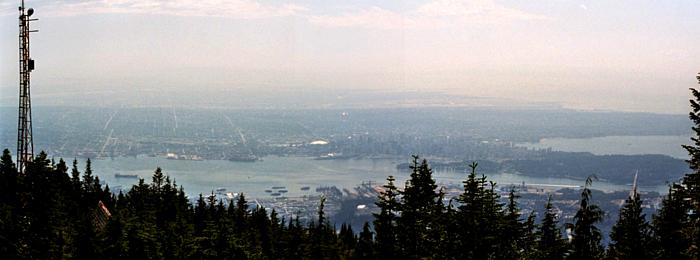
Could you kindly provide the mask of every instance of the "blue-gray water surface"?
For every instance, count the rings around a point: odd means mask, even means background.
[[[156,167],[161,167],[164,173],[176,181],[178,185],[183,185],[187,194],[192,197],[200,193],[208,194],[219,188],[224,188],[229,192],[242,192],[251,197],[258,198],[270,196],[265,190],[270,189],[274,186],[280,186],[289,191],[285,196],[292,197],[315,194],[315,188],[321,186],[334,186],[351,189],[364,181],[384,182],[388,174],[397,178],[397,186],[401,187],[410,173],[398,171],[395,166],[404,161],[385,159],[320,160],[303,157],[285,157],[269,156],[258,162],[234,162],[222,160],[189,161],[185,160],[169,160],[164,158],[139,156],[97,160],[93,160],[93,171],[111,187],[127,189],[139,180],[130,178],[115,178],[115,174],[136,174],[149,183]],[[570,185],[575,186],[583,185],[583,181],[563,178],[541,178],[505,173],[488,175],[489,180],[496,181],[499,185],[522,184]],[[466,178],[466,172],[438,171],[433,174],[439,184],[459,184]],[[593,188],[605,190],[629,190],[629,185],[617,185],[598,181]],[[666,191],[666,186],[641,187],[642,190],[649,190],[662,192]],[[311,187],[306,191],[302,191],[301,187]]]

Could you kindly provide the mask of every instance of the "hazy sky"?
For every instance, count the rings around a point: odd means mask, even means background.
[[[279,89],[305,91],[335,89],[428,90],[480,97],[501,97],[525,101],[554,102],[573,108],[643,111],[667,113],[687,113],[688,87],[698,87],[695,76],[700,70],[700,1],[595,1],[561,0],[526,1],[459,0],[345,1],[316,0],[298,1],[149,0],[27,1],[27,6],[36,8],[34,27],[41,31],[32,37],[32,55],[38,62],[33,77],[33,96],[50,97],[67,93],[84,95],[110,91],[127,95],[148,89],[163,94],[201,89],[229,92],[241,89],[272,91]],[[0,0],[0,101],[16,103],[17,83],[17,1]]]

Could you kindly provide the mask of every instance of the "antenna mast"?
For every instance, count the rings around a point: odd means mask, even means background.
[[[633,197],[637,194],[638,180],[638,170],[637,170],[634,176],[634,178],[631,191],[630,192],[630,198],[635,198]]]
[[[35,11],[31,8],[25,9],[24,0],[22,0],[19,9],[19,70],[20,74],[19,85],[19,104],[18,127],[17,157],[18,171],[21,173],[25,173],[27,165],[33,158],[33,143],[32,134],[31,111],[30,84],[30,73],[34,68],[34,60],[31,59],[29,49],[29,34],[38,31],[29,29],[29,22],[39,20],[29,18]]]

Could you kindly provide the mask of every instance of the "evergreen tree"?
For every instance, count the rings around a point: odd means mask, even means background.
[[[456,208],[453,204],[455,203],[454,199],[450,199],[444,213],[440,217],[438,221],[442,224],[442,230],[441,231],[442,235],[439,253],[435,258],[450,259],[454,259],[459,258],[463,249],[460,239],[460,215]]]
[[[290,259],[302,259],[302,256],[306,254],[303,243],[306,238],[301,224],[298,215],[295,219],[290,218],[289,223],[287,229],[286,239],[287,243],[284,250],[284,254],[285,258]]]
[[[682,184],[687,191],[683,193],[688,201],[689,211],[689,221],[684,229],[686,234],[690,237],[691,244],[687,251],[688,255],[692,258],[696,259],[700,258],[700,92],[694,88],[690,88],[693,97],[690,101],[691,109],[689,116],[694,125],[692,128],[694,135],[691,139],[694,143],[691,145],[682,145],[687,151],[690,158],[686,160],[692,172],[683,177]],[[697,79],[700,84],[700,75],[699,73]]]
[[[384,190],[380,194],[375,204],[379,207],[380,211],[379,213],[373,213],[375,219],[374,222],[374,227],[376,234],[376,245],[378,257],[388,259],[392,259],[400,257],[397,251],[396,236],[396,215],[399,211],[399,202],[398,200],[399,192],[397,188],[394,184],[395,179],[392,175],[387,178],[387,184],[383,185]]]
[[[687,211],[689,207],[684,194],[685,191],[682,186],[676,184],[669,186],[669,192],[663,200],[660,209],[653,217],[653,227],[654,239],[657,251],[653,258],[670,260],[674,259],[691,259],[687,254],[687,249],[691,247],[691,241],[688,236],[684,233],[684,229],[688,226],[689,221]]]
[[[521,259],[538,259],[537,244],[537,225],[535,224],[536,214],[533,210],[528,216],[523,224],[524,232],[522,238],[521,245],[519,249],[521,255]]]
[[[251,214],[251,227],[253,231],[255,240],[258,248],[260,248],[261,258],[274,259],[274,249],[272,245],[271,226],[266,210],[262,207],[256,207]]]
[[[8,149],[4,149],[0,162],[0,255],[11,257],[20,255],[22,248],[22,216],[20,198],[21,177],[18,172]]]
[[[464,182],[464,191],[457,200],[461,204],[458,208],[457,217],[458,215],[458,237],[461,244],[456,258],[463,259],[486,259],[495,257],[496,249],[499,245],[499,221],[503,219],[502,205],[498,200],[499,196],[495,191],[495,183],[487,181],[486,176],[477,177],[476,173],[478,165],[475,161],[469,167],[471,171]]]
[[[608,254],[611,257],[617,259],[628,259],[632,260],[652,259],[650,252],[648,250],[651,238],[649,225],[642,211],[642,202],[639,195],[635,190],[631,196],[626,199],[625,203],[620,211],[618,221],[613,227],[610,235],[611,241]]]
[[[410,178],[407,182],[403,191],[399,191],[402,196],[401,213],[397,220],[397,227],[402,231],[397,234],[399,245],[406,257],[413,259],[428,257],[435,255],[438,243],[431,234],[432,231],[439,230],[436,216],[441,213],[444,208],[441,199],[441,194],[436,192],[437,186],[432,176],[432,171],[429,167],[427,161],[423,160],[419,163],[419,157],[414,155],[411,167],[412,171]]]
[[[94,181],[94,177],[92,174],[91,164],[91,160],[88,158],[86,162],[86,167],[83,176],[83,189],[87,194],[92,195],[93,193]]]
[[[155,192],[159,192],[164,183],[165,179],[165,177],[163,173],[162,174],[162,169],[159,167],[157,167],[152,177],[152,183],[153,189]]]
[[[373,241],[373,232],[370,230],[369,223],[365,222],[362,232],[359,235],[359,239],[352,255],[352,259],[358,259],[367,260],[376,259],[374,254]]]
[[[561,231],[558,225],[558,220],[557,213],[551,202],[551,195],[550,195],[545,205],[544,215],[538,230],[537,235],[538,239],[536,245],[537,259],[563,259],[566,252],[565,243],[561,235]]]
[[[601,244],[601,240],[602,236],[601,231],[594,225],[603,220],[604,213],[597,205],[592,202],[592,194],[590,187],[595,176],[589,176],[581,193],[580,207],[574,217],[575,223],[571,225],[572,231],[572,251],[569,259],[597,259],[603,257],[603,248]]]
[[[317,220],[315,224],[311,222],[308,230],[311,232],[310,245],[310,257],[313,259],[335,259],[339,257],[338,249],[336,246],[336,239],[335,231],[326,218],[324,209],[326,198],[322,196],[320,202],[317,214]]]
[[[75,193],[80,191],[81,182],[80,184],[80,173],[78,169],[78,163],[77,159],[74,159],[73,162],[71,172],[71,182],[73,185]]]
[[[498,228],[499,230],[497,247],[495,257],[499,259],[520,259],[522,253],[521,249],[524,248],[524,239],[526,235],[526,230],[524,224],[520,220],[520,210],[516,200],[520,197],[515,192],[515,187],[511,187],[508,196],[508,202],[506,206],[503,218]]]
[[[51,163],[46,154],[41,152],[34,160],[26,165],[25,176],[25,187],[27,191],[25,198],[25,206],[27,222],[26,243],[30,245],[28,253],[30,256],[40,258],[49,258],[56,257],[52,254],[51,243],[53,236],[51,228],[53,201],[53,194],[51,192],[49,177],[51,167]]]
[[[342,254],[347,255],[355,248],[355,243],[356,245],[357,238],[355,235],[351,225],[350,225],[343,223],[339,231],[338,235],[339,241],[344,252],[345,253]]]
[[[127,248],[128,250],[128,244],[125,238],[124,227],[125,226],[119,214],[117,214],[110,220],[105,228],[104,234],[103,232],[100,237],[102,241],[99,246],[101,255],[106,257],[109,259],[119,259],[126,258],[128,255]]]
[[[202,194],[200,192],[198,199],[194,208],[194,229],[195,235],[201,235],[205,229],[206,225],[208,219],[206,202]]]
[[[234,232],[239,235],[244,234],[246,227],[246,220],[248,216],[248,206],[247,202],[243,193],[238,196],[238,199],[236,203],[234,221]]]

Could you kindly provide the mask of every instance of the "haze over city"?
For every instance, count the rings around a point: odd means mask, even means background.
[[[41,16],[32,46],[32,56],[38,60],[32,91],[35,106],[88,104],[125,106],[142,105],[206,104],[210,96],[238,96],[242,93],[264,97],[276,95],[293,105],[294,99],[308,95],[342,104],[342,98],[359,90],[373,92],[432,92],[450,95],[502,99],[514,102],[544,104],[586,110],[611,110],[682,114],[687,112],[688,88],[695,84],[696,61],[700,58],[700,19],[696,11],[700,6],[697,1],[467,1],[445,0],[419,1],[213,1],[104,0],[100,1],[32,1],[32,5]],[[15,106],[17,83],[17,1],[1,1],[0,9],[0,100],[4,106]],[[314,106],[313,99],[304,105]]]

